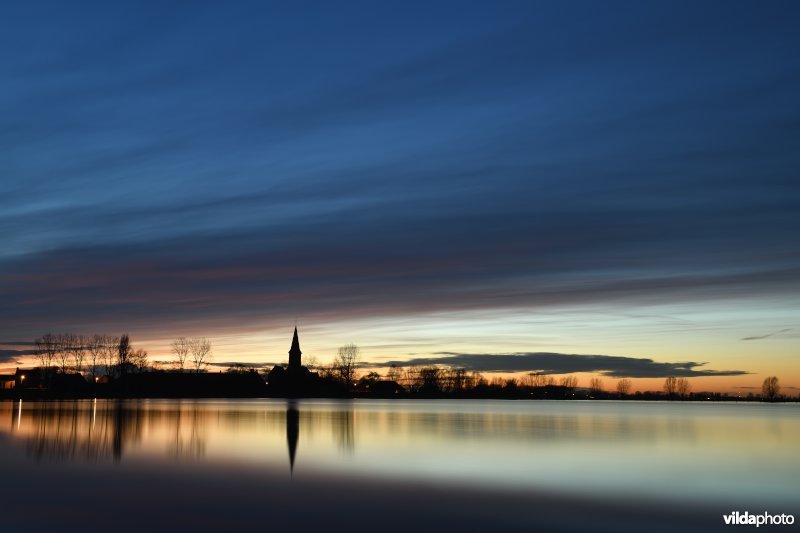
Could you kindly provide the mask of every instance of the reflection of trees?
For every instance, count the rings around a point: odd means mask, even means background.
[[[560,403],[537,410],[535,405],[516,404],[500,409],[488,404],[411,403],[395,402],[390,405],[303,401],[292,404],[257,401],[247,402],[130,400],[25,402],[20,414],[20,402],[0,404],[3,421],[0,430],[23,442],[30,456],[38,460],[122,460],[137,449],[174,458],[200,458],[206,455],[208,443],[218,434],[223,442],[237,441],[234,448],[223,453],[236,454],[240,444],[244,454],[257,447],[265,454],[264,443],[274,442],[285,462],[287,446],[292,468],[297,454],[301,426],[304,443],[310,443],[311,455],[317,444],[354,454],[356,439],[365,438],[368,443],[378,438],[398,442],[413,438],[494,444],[500,441],[552,442],[556,443],[617,441],[622,438],[626,443],[691,442],[709,434],[711,426],[699,424],[700,418],[675,416],[671,408],[626,406],[623,413],[610,408],[607,412],[593,406],[591,414],[571,407],[558,410]]]
[[[694,438],[696,423],[693,419],[667,416],[655,416],[591,415],[583,413],[566,414],[520,413],[481,412],[387,411],[356,411],[359,434],[378,434],[388,438],[427,437],[459,441],[512,441],[527,440],[560,442],[581,441],[615,441],[622,438],[629,442],[634,441],[650,443],[663,439],[679,439]]]
[[[340,449],[348,453],[353,453],[355,446],[355,440],[353,418],[353,411],[351,407],[343,410],[333,412],[331,419],[332,426],[335,437],[339,445]]]
[[[194,402],[185,413],[179,400],[176,409],[165,414],[167,424],[173,426],[174,438],[170,441],[169,454],[176,458],[202,458],[205,454],[206,447],[205,430],[205,418],[204,413]]]
[[[235,433],[253,431],[285,433],[292,467],[298,446],[301,417],[304,432],[326,434],[343,451],[353,453],[356,437],[352,405],[300,408],[300,402],[276,409],[250,408],[235,405],[210,405],[206,402],[181,400],[166,402],[139,400],[75,400],[71,401],[27,402],[19,415],[19,403],[9,404],[6,417],[11,423],[5,430],[24,441],[29,455],[36,460],[70,461],[75,460],[108,460],[121,461],[131,449],[148,441],[158,443],[157,448],[168,457],[197,459],[205,456],[209,434],[213,431]]]
[[[37,402],[30,411],[24,413],[23,417],[29,418],[30,431],[26,439],[26,448],[29,455],[38,460],[49,459],[60,461],[72,460],[77,458],[94,459],[113,456],[118,446],[116,435],[126,430],[120,424],[120,419],[101,420],[98,428],[95,409],[86,409],[87,402],[71,401]],[[119,446],[121,452],[121,442]]]
[[[147,431],[171,430],[175,437],[167,451],[173,457],[199,457],[205,454],[205,434],[204,427],[207,414],[195,406],[187,410],[181,408],[164,410],[150,409],[140,401],[82,401],[36,402],[21,415],[12,410],[12,431],[25,440],[26,448],[29,455],[37,460],[67,461],[78,459],[91,460],[110,459],[120,461],[130,447],[142,442]]]

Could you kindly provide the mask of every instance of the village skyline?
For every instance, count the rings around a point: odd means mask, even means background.
[[[367,376],[395,381],[405,372],[417,372],[422,368],[439,368],[443,378],[449,371],[459,371],[475,379],[498,384],[515,383],[521,386],[542,386],[568,383],[570,387],[604,393],[620,392],[620,396],[644,392],[657,394],[666,390],[677,390],[675,384],[669,385],[669,380],[678,380],[683,391],[680,396],[685,397],[691,392],[726,393],[735,397],[759,396],[768,377],[741,370],[721,370],[705,367],[702,363],[660,362],[646,358],[543,352],[500,354],[436,354],[433,358],[416,355],[410,358],[375,361],[364,354],[360,346],[349,343],[357,351],[357,357],[350,362],[353,380]],[[99,376],[111,376],[111,369],[121,364],[118,354],[120,339],[130,343],[128,334],[118,337],[96,334],[92,336],[69,333],[49,334],[31,341],[13,369],[0,369],[0,373],[14,370],[19,373],[19,367],[52,368],[62,373],[73,372],[88,376],[90,383]],[[249,361],[223,357],[219,358],[212,340],[205,337],[179,337],[172,340],[166,352],[149,353],[140,342],[128,348],[132,364],[141,371],[233,372],[252,370],[266,375],[274,367],[287,365],[279,357],[253,358]],[[311,371],[332,373],[344,347],[339,345],[333,352],[340,354],[321,357],[308,351],[302,361]],[[721,390],[703,386],[713,377],[759,378],[755,385],[734,387],[730,390]],[[798,389],[784,381],[780,387],[785,398],[796,396]],[[504,371],[495,370],[498,360]],[[597,367],[605,367],[604,372],[592,371]],[[295,324],[294,343],[297,343],[297,328]],[[695,374],[704,376],[706,380],[699,379]]]
[[[316,5],[311,19],[297,12],[274,14],[269,5],[172,7],[156,17],[148,6],[99,5],[80,11],[58,6],[12,9],[0,24],[15,52],[4,56],[9,82],[0,103],[8,111],[0,199],[0,369],[13,368],[36,338],[48,332],[128,334],[155,358],[166,359],[174,337],[207,337],[221,362],[272,362],[284,351],[284,331],[297,320],[304,329],[308,351],[325,363],[343,343],[357,342],[370,362],[484,357],[486,370],[509,372],[507,354],[556,354],[642,359],[665,365],[689,364],[696,390],[745,391],[770,375],[781,375],[787,387],[800,387],[800,282],[797,123],[798,41],[792,3],[761,6],[627,5],[620,9],[589,3],[574,11],[557,4],[513,3],[505,8],[483,5],[396,6]],[[598,366],[596,376],[616,369]]]
[[[231,531],[477,533],[627,531],[709,533],[742,523],[796,525],[800,415],[800,0],[655,2],[576,0],[187,1],[6,0],[0,4],[0,457],[4,533]]]

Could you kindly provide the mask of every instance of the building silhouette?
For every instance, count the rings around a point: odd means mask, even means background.
[[[291,347],[289,352],[289,360],[288,369],[289,373],[297,373],[302,371],[301,357],[302,353],[299,343],[297,327],[295,325]]]
[[[306,396],[316,397],[321,396],[339,396],[338,391],[328,382],[320,377],[318,373],[310,371],[307,367],[302,365],[302,354],[297,327],[295,326],[289,354],[289,361],[287,366],[277,365],[270,371],[267,377],[269,392],[270,396],[280,396],[291,398]]]

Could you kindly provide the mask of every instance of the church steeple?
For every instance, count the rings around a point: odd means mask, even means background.
[[[293,339],[291,347],[289,353],[289,370],[300,370],[301,366],[301,352],[299,343],[297,327],[295,326]]]

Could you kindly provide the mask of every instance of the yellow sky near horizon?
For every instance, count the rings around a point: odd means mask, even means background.
[[[799,329],[794,328],[792,310],[783,304],[750,301],[748,306],[724,304],[667,305],[615,308],[607,306],[537,310],[526,309],[443,312],[395,317],[349,318],[334,321],[328,317],[297,320],[304,360],[312,358],[319,364],[331,363],[338,346],[353,342],[361,348],[363,362],[377,363],[439,357],[443,352],[463,354],[502,354],[539,352],[653,359],[656,363],[696,362],[705,364],[693,370],[744,371],[748,374],[729,376],[699,376],[690,378],[693,390],[745,394],[759,390],[763,379],[770,374],[780,376],[784,394],[797,395],[800,384]],[[129,331],[133,345],[146,349],[153,361],[171,361],[170,342],[177,336],[206,336],[212,341],[215,367],[222,370],[227,363],[273,364],[286,362],[294,323],[262,325],[243,325],[241,329],[216,330],[205,325],[197,328],[184,327],[167,336],[168,324],[161,331]],[[633,390],[661,390],[664,378],[633,377]],[[563,372],[578,376],[580,386],[587,386],[590,377],[601,375],[608,389],[615,388],[617,379],[603,376],[599,373]],[[509,372],[484,373],[489,377],[515,375]]]

